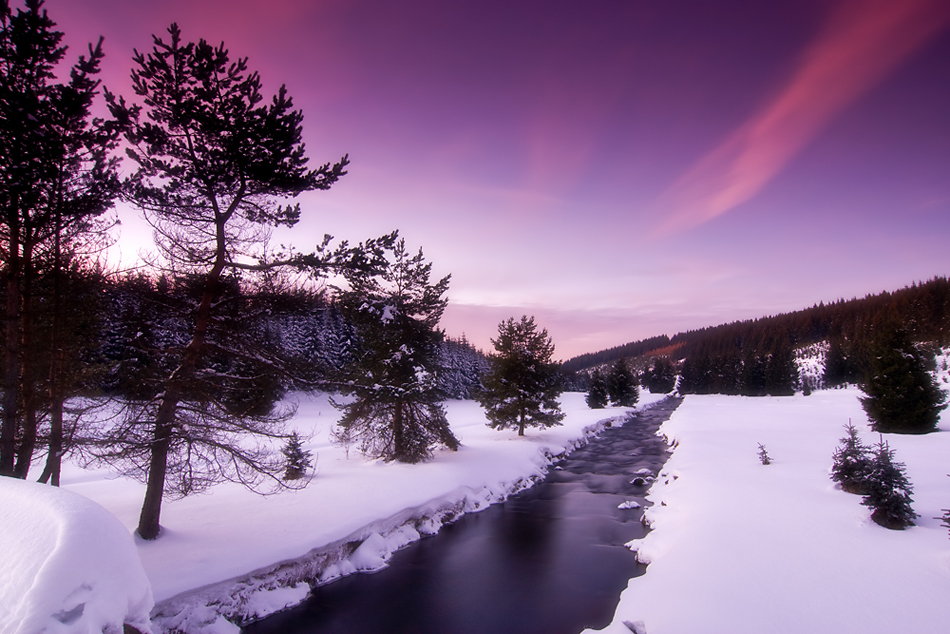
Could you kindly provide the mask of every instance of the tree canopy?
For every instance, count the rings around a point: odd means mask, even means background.
[[[353,400],[337,404],[344,414],[334,435],[337,441],[346,444],[355,443],[362,452],[372,457],[414,463],[428,458],[435,446],[442,445],[454,450],[460,446],[449,428],[442,402],[445,397],[439,382],[441,367],[440,345],[444,335],[436,328],[448,301],[444,296],[448,288],[449,276],[430,283],[432,264],[425,262],[421,248],[416,255],[409,255],[401,238],[393,248],[391,262],[376,276],[356,269],[345,273],[349,288],[340,293],[339,305],[356,329],[351,354],[353,361],[342,369],[337,386],[343,394],[353,396]]]
[[[489,355],[490,369],[483,377],[484,389],[475,397],[485,409],[491,427],[497,429],[516,428],[522,437],[526,426],[545,427],[559,425],[564,416],[557,400],[562,390],[558,363],[552,361],[554,345],[546,329],[539,330],[533,317],[524,316],[517,322],[513,317],[499,324],[498,337],[491,340],[495,351]]]

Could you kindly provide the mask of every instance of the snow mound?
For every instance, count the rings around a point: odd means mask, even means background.
[[[31,634],[45,632],[60,634],[99,632],[120,634],[126,623],[147,634],[152,631],[149,616],[153,603],[152,592],[131,535],[115,516],[85,497],[58,488],[0,476],[0,556],[4,573],[0,577],[0,634]]]
[[[629,509],[637,509],[641,506],[638,502],[629,500],[621,503],[618,507],[618,509],[628,510]]]

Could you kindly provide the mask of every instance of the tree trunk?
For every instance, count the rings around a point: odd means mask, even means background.
[[[61,225],[59,213],[55,216],[54,238],[53,285],[51,302],[50,353],[49,383],[48,392],[50,404],[50,433],[47,460],[40,482],[45,483],[51,478],[53,486],[59,486],[63,448],[63,421],[64,399],[61,372],[63,365],[63,352],[60,340],[62,280]]]
[[[33,367],[33,318],[32,314],[33,270],[33,247],[30,229],[25,228],[24,232],[25,236],[21,266],[21,274],[23,278],[20,319],[20,383],[23,420],[21,441],[17,450],[16,464],[14,470],[14,476],[25,480],[29,472],[36,443],[37,427],[37,403]]]
[[[44,483],[50,482],[54,486],[60,486],[60,479],[62,459],[64,453],[63,422],[64,400],[61,395],[55,395],[51,393],[50,414],[50,434],[47,460],[43,473],[37,482]]]
[[[192,377],[200,359],[211,321],[212,302],[218,291],[219,280],[226,260],[225,237],[225,224],[229,216],[216,214],[216,255],[214,264],[206,277],[201,301],[198,307],[193,338],[185,349],[182,361],[166,382],[166,388],[155,421],[154,439],[152,444],[146,492],[137,532],[143,539],[154,540],[160,532],[160,515],[167,465],[167,457],[183,385]]]
[[[158,537],[160,530],[160,516],[167,466],[167,459],[175,415],[179,398],[177,386],[167,391],[157,414],[151,450],[146,490],[137,531],[144,540],[153,540]]]
[[[393,417],[393,425],[394,459],[404,461],[407,453],[404,445],[403,414],[401,401],[396,401]]]
[[[20,273],[19,240],[20,236],[19,217],[16,199],[8,210],[8,227],[9,233],[6,274],[5,343],[6,350],[2,420],[0,431],[0,475],[12,476],[14,472],[15,446],[18,413],[20,356],[20,292],[19,281]]]

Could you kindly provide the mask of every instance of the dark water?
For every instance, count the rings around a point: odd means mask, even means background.
[[[617,509],[624,500],[643,502],[649,483],[630,484],[639,469],[648,469],[656,475],[666,458],[666,444],[654,434],[657,428],[679,404],[679,400],[670,399],[604,433],[557,465],[543,482],[481,512],[462,516],[458,521],[394,554],[388,567],[376,573],[353,575],[315,589],[306,603],[244,627],[246,634],[345,633],[401,634],[448,633],[576,634],[586,627],[602,628],[609,623],[628,580],[646,570],[622,544],[645,535],[640,510]]]

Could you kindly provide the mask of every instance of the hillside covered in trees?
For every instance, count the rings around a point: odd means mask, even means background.
[[[655,357],[667,357],[679,363],[681,376],[680,390],[685,393],[762,394],[785,394],[802,386],[794,368],[794,353],[815,344],[824,343],[825,371],[820,383],[826,387],[862,381],[869,369],[871,344],[885,322],[898,320],[914,342],[942,346],[950,342],[950,282],[945,276],[892,292],[885,292],[856,299],[822,303],[800,311],[704,328],[677,334],[672,337],[660,336],[573,358],[561,366],[567,372],[580,372],[627,356],[638,361],[637,366],[643,368]]]

